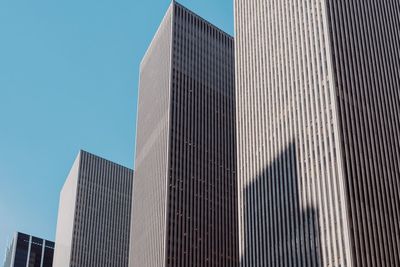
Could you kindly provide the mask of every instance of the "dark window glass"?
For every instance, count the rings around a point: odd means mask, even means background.
[[[16,252],[14,264],[14,267],[26,267],[27,258],[28,254],[29,242],[29,236],[24,234],[18,234],[17,241]]]
[[[41,263],[42,251],[42,244],[34,242],[32,242],[31,247],[30,255],[29,260],[29,267],[40,267]],[[37,241],[39,240],[34,240]]]
[[[54,250],[55,249],[47,247],[47,243],[46,242],[46,247],[45,249],[43,263],[43,267],[52,267],[53,258]]]

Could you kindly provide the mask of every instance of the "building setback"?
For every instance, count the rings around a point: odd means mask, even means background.
[[[123,267],[128,266],[132,192],[133,174],[132,170],[84,151],[80,151],[74,163],[61,192],[56,237],[56,243],[54,263],[56,267],[100,267],[104,266]]]
[[[130,267],[191,266],[238,266],[237,214],[237,198],[235,155],[235,140],[234,47],[233,38],[179,4],[173,1],[141,63],[140,76],[134,191],[130,262]]]
[[[400,98],[400,2],[396,0],[367,0],[339,1],[329,0],[293,1],[235,0],[236,57],[236,101],[238,152],[240,262],[244,266],[400,266]]]
[[[8,249],[7,248],[6,258],[3,266],[6,267],[52,267],[54,250],[54,242],[49,241],[22,233],[16,232],[14,237]]]

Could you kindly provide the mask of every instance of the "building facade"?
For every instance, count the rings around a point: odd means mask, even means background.
[[[3,266],[6,267],[53,267],[54,242],[49,241],[29,235],[23,233],[17,232],[14,237],[8,249],[7,250],[5,262]]]
[[[130,262],[130,267],[189,266],[237,266],[238,262],[236,169],[235,160],[235,141],[234,48],[233,38],[173,0],[162,22],[141,63],[140,76],[134,191]]]
[[[132,192],[133,174],[132,170],[84,151],[80,151],[69,174],[61,192],[57,225],[54,265],[58,267],[100,267],[104,266],[123,267],[128,267]]]
[[[240,259],[243,266],[400,266],[400,141],[400,75],[400,3],[395,0],[369,0],[339,1],[329,0],[291,1],[235,0],[235,15],[236,101],[237,115]]]

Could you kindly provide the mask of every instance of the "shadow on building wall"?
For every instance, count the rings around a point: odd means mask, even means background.
[[[294,143],[291,143],[277,158],[244,189],[243,196],[243,221],[244,245],[241,266],[261,267],[272,266],[301,266],[305,267],[312,266],[318,267],[322,266],[321,257],[320,229],[319,225],[318,212],[314,207],[303,208],[299,199],[311,197],[305,193],[300,191],[306,185],[302,185],[297,172],[296,148]]]

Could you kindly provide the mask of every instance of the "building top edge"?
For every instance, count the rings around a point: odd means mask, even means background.
[[[214,28],[231,39],[233,40],[234,38],[232,35],[223,30],[219,27],[212,23],[208,20],[186,7],[182,4],[174,0],[172,1],[172,5],[175,5],[180,7],[184,9],[188,12],[194,16],[198,18],[207,24],[211,27]]]
[[[120,167],[128,170],[132,172],[134,172],[134,170],[128,167],[124,166],[120,164],[105,158],[92,153],[82,149],[80,149],[79,154],[82,155],[90,155],[94,157],[108,162],[114,165],[116,165]]]
[[[54,244],[55,242],[51,240],[50,240],[40,237],[33,235],[18,231],[16,231],[15,234],[18,235],[20,234],[32,237],[33,238],[44,240],[44,241],[49,242]]]
[[[223,30],[219,27],[209,21],[201,16],[178,2],[174,0],[172,0],[171,4],[169,6],[166,11],[164,16],[159,25],[155,33],[146,50],[141,60],[140,65],[140,70],[143,63],[147,57],[148,52],[154,41],[163,23],[169,14],[170,9],[174,7],[175,6],[182,8],[193,16],[204,22],[204,23],[220,32],[222,34],[229,38],[230,40],[234,41],[234,37],[230,34]],[[173,12],[172,14],[171,12],[172,17],[174,16]]]

